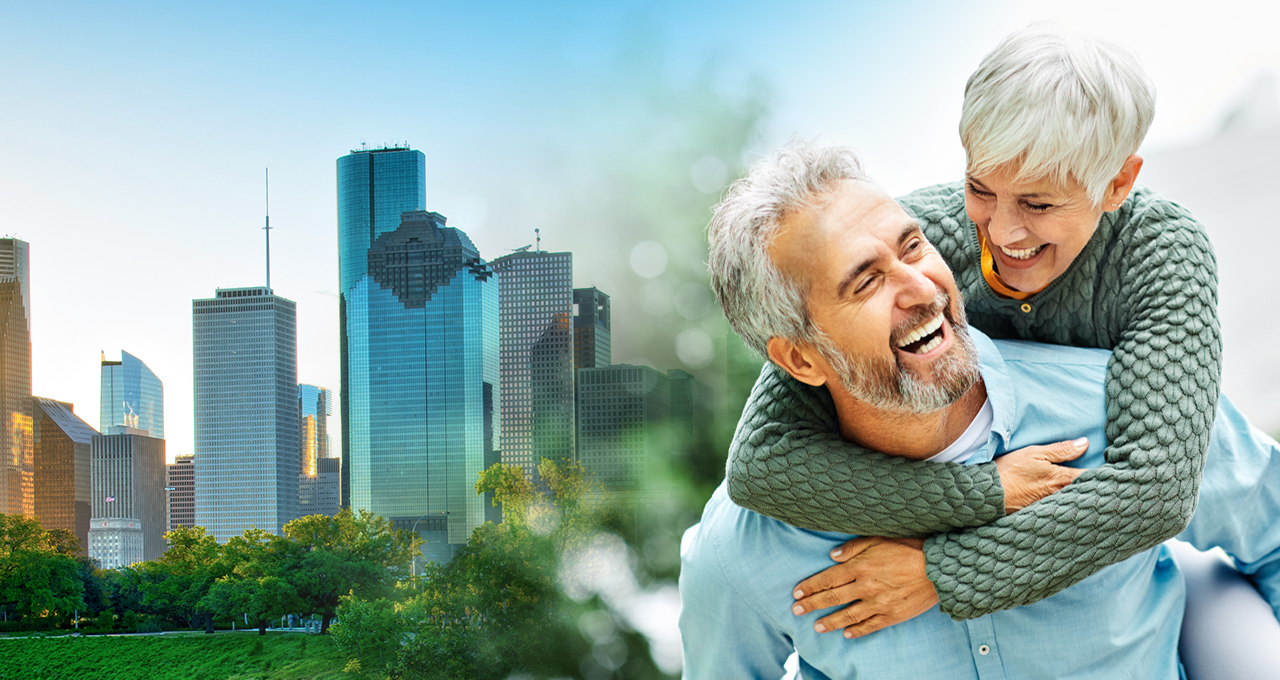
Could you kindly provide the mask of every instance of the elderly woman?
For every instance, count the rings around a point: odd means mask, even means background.
[[[740,427],[731,448],[727,474],[731,496],[738,504],[800,527],[878,537],[921,537],[927,573],[942,609],[959,620],[1038,601],[1183,531],[1194,510],[1219,389],[1220,348],[1214,255],[1203,228],[1186,210],[1135,184],[1143,160],[1135,154],[1154,117],[1154,89],[1130,54],[1038,24],[1010,35],[984,59],[967,84],[959,133],[968,157],[965,181],[925,188],[900,199],[953,270],[972,324],[993,336],[1114,350],[1107,374],[1107,466],[1081,471],[1054,465],[1079,454],[1069,443],[1023,450],[984,465],[909,461],[868,451],[839,438],[830,399],[768,364],[754,389],[742,420],[768,427]],[[858,607],[819,619],[826,629],[859,636],[916,615],[933,603],[903,604],[829,589],[815,597],[813,580],[801,584],[797,614],[864,597]],[[868,537],[844,548],[841,561],[858,554],[866,582],[877,564],[889,582],[903,543]],[[909,352],[931,341],[927,336],[902,349]]]

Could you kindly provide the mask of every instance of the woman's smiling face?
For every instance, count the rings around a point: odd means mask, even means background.
[[[1073,181],[1066,185],[1047,179],[1029,181],[1017,179],[1019,167],[1004,166],[988,173],[967,176],[965,183],[966,211],[987,243],[995,261],[997,270],[1006,285],[1021,292],[1034,292],[1044,287],[1066,271],[1091,238],[1107,204],[1094,206],[1083,187]]]

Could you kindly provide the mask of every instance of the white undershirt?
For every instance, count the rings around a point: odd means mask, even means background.
[[[988,442],[993,423],[993,408],[988,397],[979,412],[961,436],[944,450],[924,460],[928,462],[948,462],[963,463],[984,446]]]

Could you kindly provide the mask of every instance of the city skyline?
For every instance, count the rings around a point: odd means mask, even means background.
[[[963,161],[955,131],[964,81],[981,56],[1009,31],[1041,17],[1104,36],[1131,49],[1145,63],[1160,93],[1156,120],[1146,146],[1156,151],[1207,138],[1259,73],[1280,70],[1280,49],[1262,33],[1278,12],[1272,5],[1228,3],[1223,11],[1201,16],[1090,2],[1071,4],[986,2],[965,7],[929,2],[900,8],[844,3],[814,4],[807,11],[710,3],[686,8],[645,2],[601,6],[453,8],[396,4],[364,9],[329,7],[309,12],[305,23],[287,6],[264,8],[248,22],[242,10],[121,7],[64,14],[39,4],[10,8],[0,50],[16,68],[3,75],[18,104],[0,114],[12,131],[0,160],[0,230],[32,243],[33,392],[71,403],[89,423],[98,423],[98,363],[102,349],[127,347],[167,381],[169,455],[191,452],[194,440],[187,304],[216,287],[262,285],[262,169],[272,168],[273,285],[298,302],[300,382],[337,387],[339,379],[333,159],[362,144],[410,143],[428,156],[431,209],[448,216],[490,259],[529,242],[540,227],[545,249],[578,254],[574,286],[597,286],[612,295],[619,326],[614,338],[614,361],[679,367],[637,345],[626,324],[639,324],[644,303],[628,269],[628,253],[595,235],[629,229],[627,222],[571,218],[566,208],[592,203],[592,167],[579,161],[613,121],[603,116],[646,96],[696,84],[705,70],[714,72],[707,90],[741,92],[756,76],[765,84],[771,114],[745,160],[794,135],[854,144],[865,153],[872,174],[894,194],[959,176]],[[441,48],[427,55],[364,26],[431,26]],[[929,47],[889,60],[896,41],[907,36]],[[396,97],[356,96],[332,84],[338,79]],[[1192,36],[1203,50],[1186,50],[1170,36]],[[1224,335],[1245,336],[1251,327],[1224,323]],[[335,414],[331,429],[336,443],[343,425]],[[751,36],[777,35],[763,46]],[[725,158],[731,172],[741,159]]]

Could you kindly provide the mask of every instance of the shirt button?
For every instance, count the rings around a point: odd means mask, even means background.
[[[990,651],[990,647],[984,644],[979,647],[978,650],[981,655],[987,655]]]
[[[1030,304],[1024,302],[1021,306],[1021,310],[1025,313],[1029,313],[1032,309]]]

